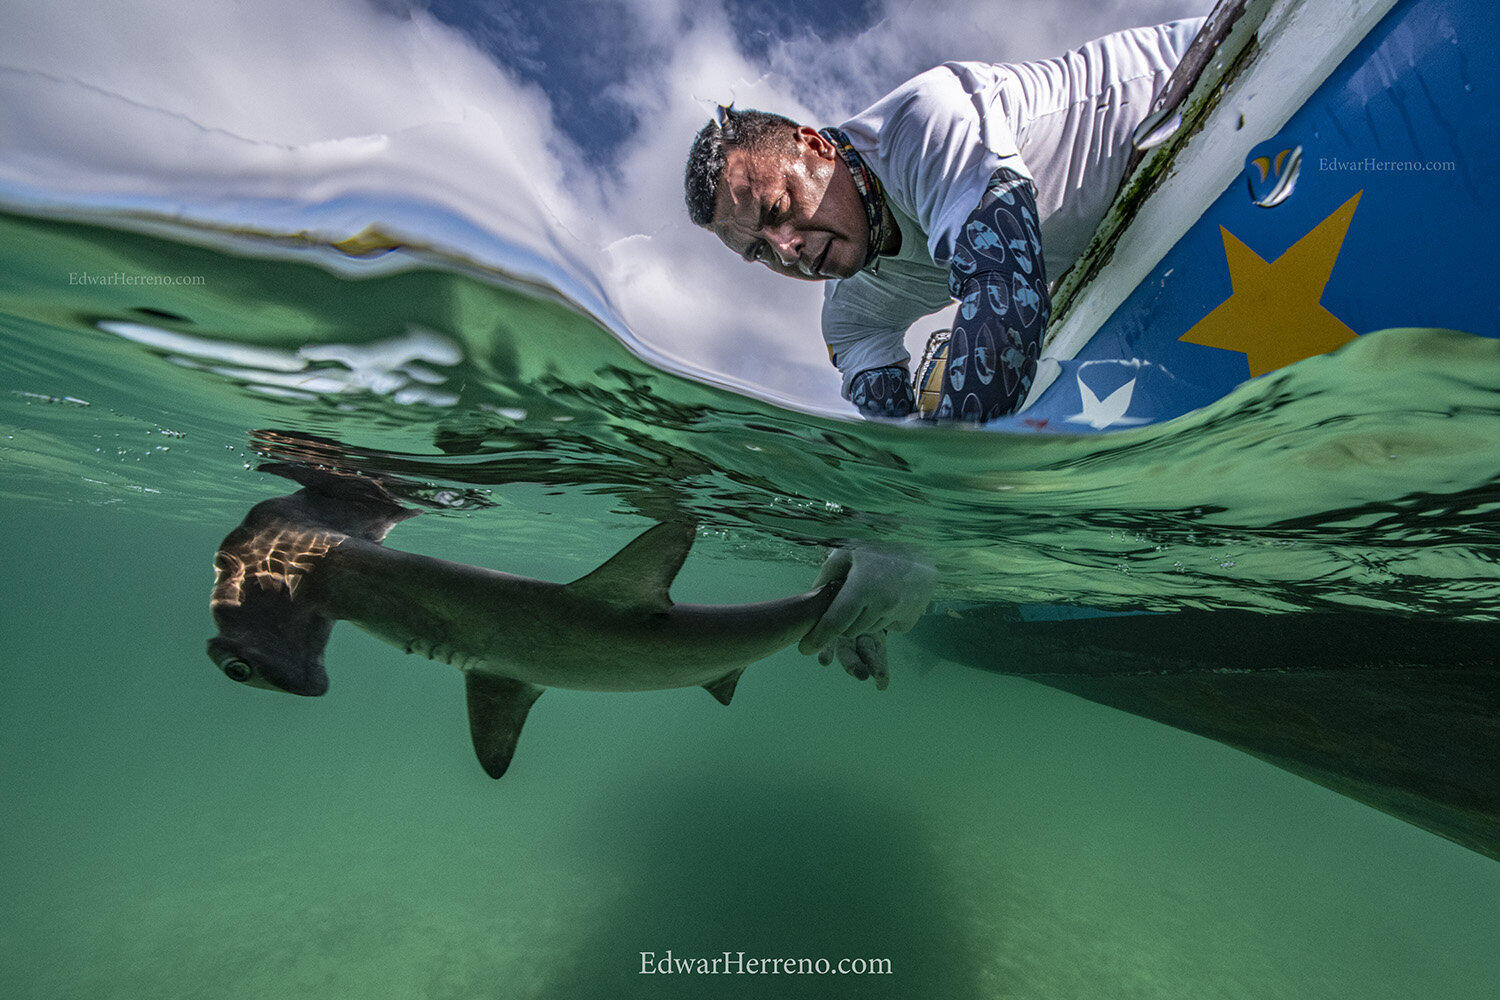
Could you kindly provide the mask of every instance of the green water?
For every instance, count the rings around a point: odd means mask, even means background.
[[[1500,865],[1225,747],[1029,683],[944,664],[897,642],[892,687],[882,693],[789,652],[750,669],[728,709],[697,690],[623,696],[553,691],[533,710],[511,772],[492,783],[471,758],[458,672],[407,656],[340,625],[327,654],[332,691],[316,700],[237,688],[204,656],[212,550],[250,505],[287,485],[246,468],[267,457],[315,456],[406,477],[429,512],[393,532],[390,545],[555,580],[580,576],[656,517],[692,513],[704,527],[673,594],[697,602],[755,600],[804,590],[829,540],[901,537],[944,568],[943,597],[1133,608],[1371,608],[1490,619],[1500,604],[1494,517],[1500,347],[1447,334],[1383,334],[1251,385],[1215,407],[1162,427],[1081,439],[928,433],[806,416],[655,371],[562,304],[429,262],[339,276],[311,262],[229,254],[186,243],[10,218],[0,234],[0,468],[7,575],[0,605],[6,668],[0,691],[0,981],[14,997],[1078,997],[1490,998],[1500,993]],[[889,976],[641,975],[641,951],[685,957],[889,959]],[[68,285],[81,272],[205,276],[194,286]]]

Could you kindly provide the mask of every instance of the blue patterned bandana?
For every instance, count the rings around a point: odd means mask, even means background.
[[[849,168],[866,214],[869,228],[869,240],[867,256],[860,269],[864,269],[875,263],[890,234],[890,215],[886,208],[884,189],[878,177],[873,173],[853,146],[844,132],[834,127],[828,127],[820,130],[820,134],[834,145]]]

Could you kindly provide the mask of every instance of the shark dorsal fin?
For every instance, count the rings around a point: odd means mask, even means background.
[[[689,523],[661,523],[643,533],[591,573],[567,585],[567,589],[577,596],[602,602],[623,610],[663,613],[671,609],[670,586],[686,558],[695,536],[695,526]]]
[[[530,708],[544,689],[522,681],[469,671],[465,673],[466,696],[472,742],[479,762],[489,776],[498,780],[505,772],[513,756],[521,731]]]

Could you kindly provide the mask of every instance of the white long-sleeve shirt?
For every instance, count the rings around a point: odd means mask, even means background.
[[[828,282],[822,314],[823,334],[848,396],[850,380],[861,371],[909,362],[902,339],[913,322],[949,304],[948,265],[959,229],[978,206],[991,175],[1003,165],[1030,179],[1034,185],[1047,275],[1057,277],[1081,255],[1114,197],[1130,155],[1132,131],[1145,116],[1202,23],[1199,18],[1106,35],[1058,58],[1015,64],[948,62],[911,79],[840,127],[880,180],[902,235],[901,251],[850,278]]]

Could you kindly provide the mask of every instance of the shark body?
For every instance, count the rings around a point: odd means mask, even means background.
[[[208,641],[208,654],[226,675],[241,683],[303,695],[322,695],[328,687],[322,654],[336,620],[347,620],[392,646],[458,667],[465,677],[471,735],[482,767],[495,779],[505,774],[530,707],[546,687],[596,691],[640,691],[702,686],[727,706],[744,667],[798,641],[825,612],[837,585],[797,596],[752,604],[708,606],[673,603],[668,591],[695,538],[692,524],[662,523],[646,531],[592,573],[569,584],[552,583],[387,548],[380,543],[392,526],[418,512],[404,507],[372,480],[287,465],[263,467],[302,483],[302,491],[258,503],[221,544],[215,559],[216,579],[211,606],[220,633]]]

